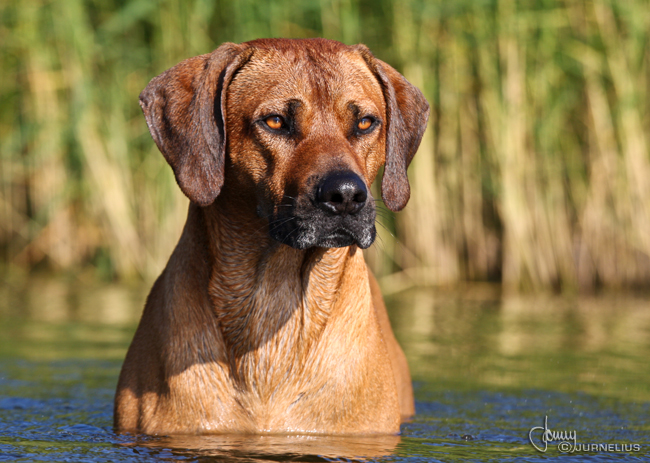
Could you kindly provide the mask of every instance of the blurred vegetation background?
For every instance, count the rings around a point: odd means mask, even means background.
[[[650,67],[650,2],[646,0],[538,1],[488,0],[307,0],[303,1],[197,0],[5,0],[0,5],[0,260],[3,272],[58,271],[102,279],[152,279],[162,270],[184,223],[188,203],[150,137],[138,104],[138,95],[151,78],[184,59],[211,51],[224,41],[239,42],[261,37],[326,37],[350,44],[362,42],[424,91],[433,108],[428,129],[410,170],[413,197],[404,212],[385,216],[378,243],[366,253],[370,263],[387,287],[398,289],[410,284],[452,285],[469,280],[501,282],[510,290],[589,291],[600,288],[632,288],[650,283]]]

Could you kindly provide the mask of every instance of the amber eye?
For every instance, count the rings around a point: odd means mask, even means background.
[[[358,121],[357,126],[358,129],[363,131],[368,129],[371,127],[372,123],[372,119],[368,117],[364,117]]]
[[[278,116],[271,116],[267,118],[266,117],[265,122],[269,128],[276,130],[282,129],[284,125],[284,121],[282,117]]]

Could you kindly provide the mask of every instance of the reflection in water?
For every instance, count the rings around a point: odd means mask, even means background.
[[[650,401],[650,371],[647,367],[647,357],[650,353],[650,301],[647,296],[619,295],[567,298],[551,296],[502,296],[494,289],[478,287],[458,293],[441,293],[434,290],[411,291],[388,299],[389,313],[398,338],[404,347],[414,378],[425,382],[427,389],[443,390],[450,387],[479,387],[537,388],[566,392],[580,391],[629,400]]]
[[[52,279],[34,279],[19,281],[6,281],[0,284],[0,357],[11,358],[24,358],[36,360],[79,358],[112,359],[123,359],[141,313],[148,288],[140,286],[132,287],[121,285],[83,285],[78,282]]]
[[[502,296],[497,288],[476,286],[455,293],[431,289],[413,290],[386,298],[396,335],[407,355],[415,383],[417,416],[402,428],[402,437],[252,436],[211,436],[137,437],[115,435],[112,431],[112,400],[120,367],[140,315],[149,286],[132,288],[115,285],[90,287],[53,280],[32,281],[0,284],[0,456],[12,455],[27,461],[107,461],[209,460],[224,461],[311,461],[338,460],[408,461],[523,460],[539,457],[526,439],[529,428],[540,424],[546,415],[560,428],[576,429],[582,442],[641,443],[650,455],[647,419],[650,413],[650,298],[626,295],[580,298]],[[459,438],[462,434],[476,437],[469,442]]]
[[[363,461],[392,455],[400,440],[400,436],[358,436],[252,435],[230,435],[226,436],[186,436],[144,437],[122,445],[144,447],[158,451],[158,457],[162,453],[171,453],[174,457],[185,456],[194,458],[219,457],[233,461],[254,459],[258,461],[330,461],[334,459],[356,460]]]
[[[94,284],[86,285],[76,281],[67,281],[63,279],[36,278],[28,280],[6,281],[0,286],[0,317],[17,317],[37,321],[57,323],[75,321],[119,326],[132,325],[138,322],[143,307],[148,288],[142,285],[132,286],[113,284]]]

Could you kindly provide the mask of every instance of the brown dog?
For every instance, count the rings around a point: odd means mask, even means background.
[[[166,267],[154,285],[120,375],[115,402],[115,429],[148,433],[323,433],[334,434],[397,433],[401,418],[415,413],[410,378],[405,358],[392,333],[379,289],[358,248],[369,248],[375,237],[375,204],[369,189],[380,167],[385,163],[381,194],[385,203],[393,212],[402,209],[410,198],[406,170],[418,147],[427,122],[428,105],[421,93],[392,68],[374,57],[364,45],[349,47],[335,41],[274,39],[223,45],[212,53],[188,59],[153,79],[139,97],[151,134],[174,171],[179,186],[191,201],[184,231]]]

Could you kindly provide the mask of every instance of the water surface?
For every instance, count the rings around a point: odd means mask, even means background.
[[[371,437],[255,436],[174,437],[118,436],[112,432],[112,400],[121,362],[133,334],[148,287],[90,286],[75,282],[41,279],[0,285],[0,461],[399,461],[543,461],[560,458],[564,461],[650,461],[650,300],[647,296],[615,295],[584,298],[534,297],[502,297],[494,287],[471,287],[453,292],[430,289],[411,290],[387,297],[387,301],[395,332],[409,359],[415,386],[417,415],[412,422],[403,425],[401,436]],[[546,453],[536,450],[528,440],[531,427],[544,427],[545,417],[549,430],[574,432],[576,444],[597,444],[597,451],[560,454],[557,441],[548,443]],[[542,446],[540,430],[532,433],[537,446]]]

